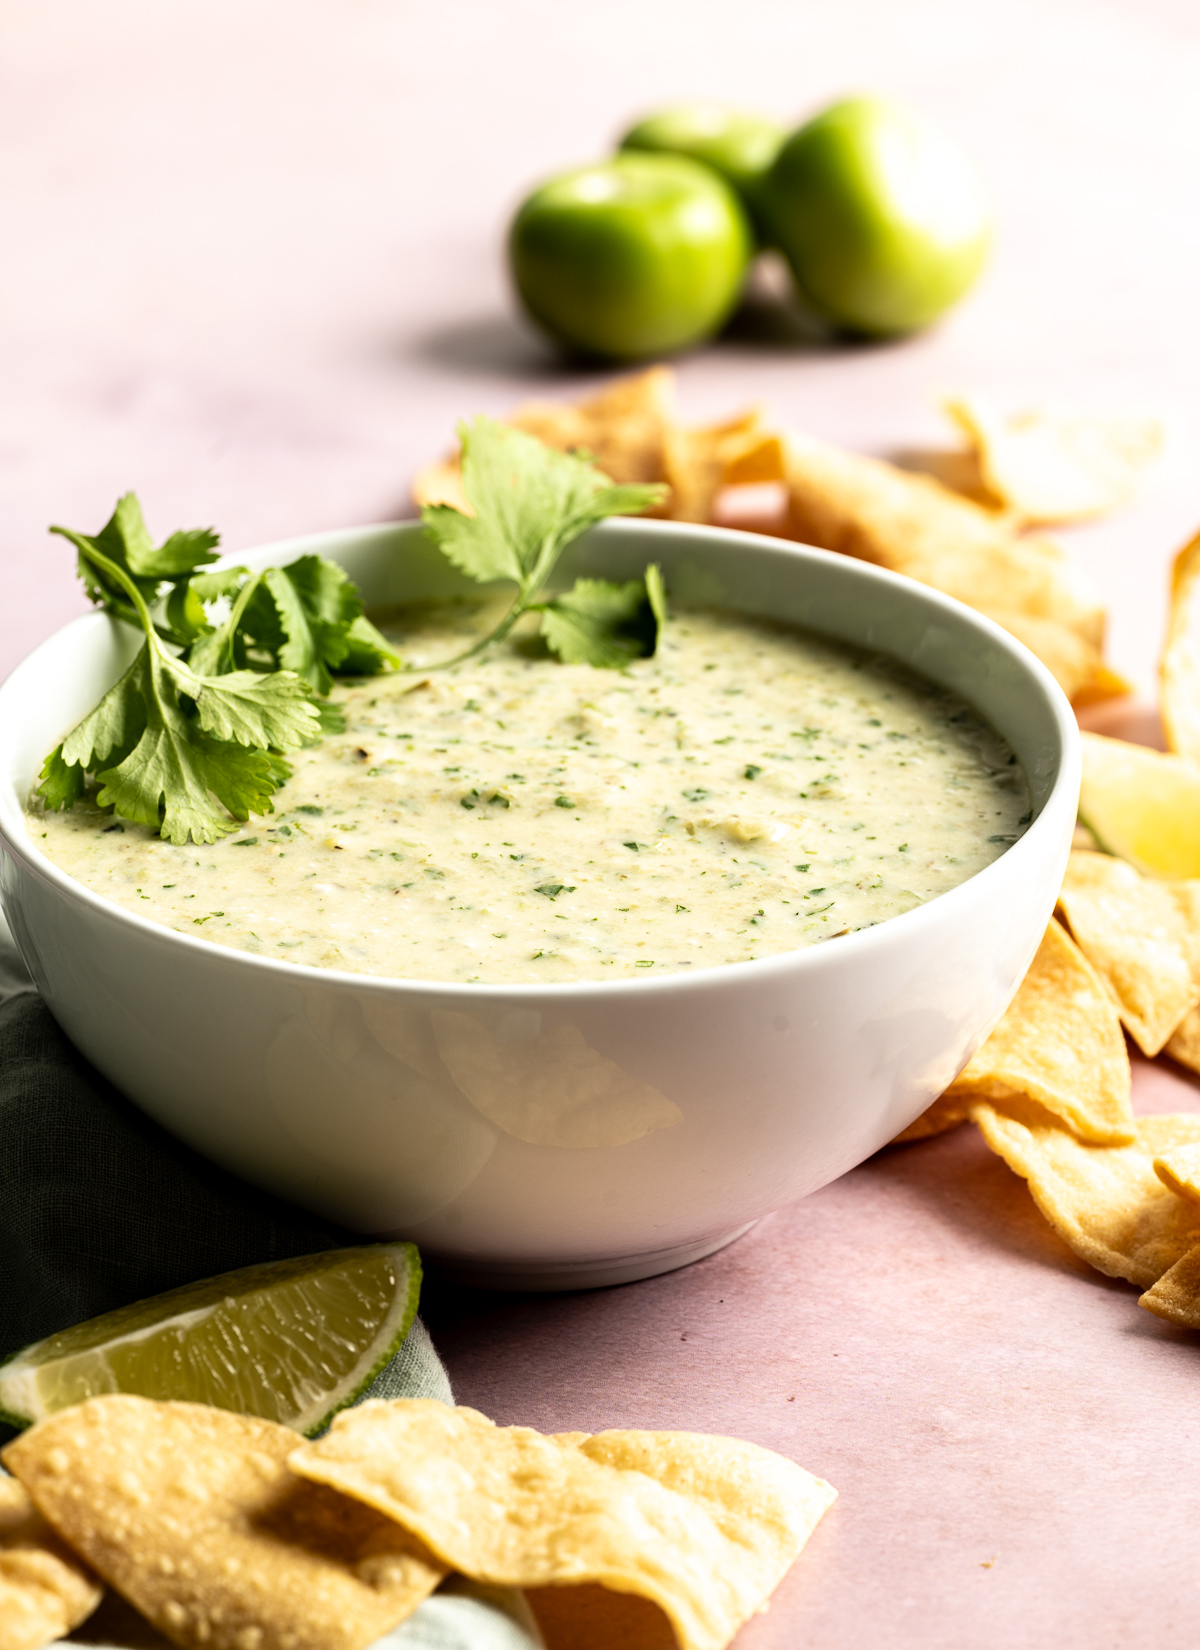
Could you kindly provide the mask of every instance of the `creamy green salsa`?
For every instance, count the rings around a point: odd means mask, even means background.
[[[521,635],[445,671],[430,670],[488,622],[478,603],[401,610],[382,628],[419,670],[336,687],[346,731],[292,757],[294,775],[276,795],[276,811],[212,847],[175,847],[86,803],[63,815],[30,809],[33,839],[69,874],[112,901],[181,933],[272,958],[369,974],[460,982],[533,983],[653,977],[785,953],[865,928],[931,900],[994,861],[1022,832],[1030,819],[1027,783],[1013,753],[967,703],[883,659],[791,629],[717,612],[680,612],[666,625],[657,655],[616,672],[558,663]]]

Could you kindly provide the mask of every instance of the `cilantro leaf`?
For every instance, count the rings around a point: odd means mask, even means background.
[[[215,561],[219,535],[207,528],[177,532],[156,548],[145,524],[138,497],[130,491],[119,500],[110,519],[97,534],[90,536],[56,525],[49,530],[68,539],[78,548],[78,572],[90,600],[135,625],[138,617],[130,601],[127,588],[118,577],[103,570],[105,561],[125,575],[148,605],[156,599],[162,582],[187,581],[199,566]]]
[[[657,641],[658,619],[648,591],[648,581],[636,580],[621,584],[581,577],[569,591],[544,605],[540,630],[549,647],[566,663],[585,663],[597,668],[621,668],[635,659],[653,654]]]
[[[521,614],[532,606],[563,550],[590,525],[613,514],[638,514],[660,501],[666,489],[658,485],[616,485],[585,457],[549,448],[531,436],[481,416],[459,429],[463,453],[463,491],[474,514],[465,514],[448,505],[425,505],[421,520],[448,560],[480,583],[506,579],[518,585],[516,599],[496,629],[457,658],[466,658],[508,632]]]
[[[85,770],[80,766],[68,763],[64,760],[62,743],[47,755],[39,775],[38,793],[44,798],[48,810],[69,810],[83,795],[86,778]]]
[[[271,795],[291,773],[280,752],[304,744],[321,725],[306,683],[293,673],[244,671],[206,677],[164,649],[135,575],[77,534],[74,539],[98,580],[119,592],[145,634],[144,644],[129,668],[44,763],[38,790],[50,808],[70,808],[82,793],[87,772],[94,772],[99,785],[98,804],[153,829],[175,844],[215,842],[255,811],[271,811]]]
[[[335,672],[371,675],[400,665],[399,658],[363,614],[360,593],[343,569],[322,557],[306,556],[282,568],[269,568],[243,586],[224,625],[197,638],[188,656],[191,666],[209,675],[253,665],[293,671],[322,696],[329,694]]]
[[[346,633],[346,653],[340,668],[342,674],[359,675],[373,675],[399,666],[402,662],[399,655],[391,648],[382,634],[364,614],[359,614],[351,623]]]
[[[287,670],[268,674],[244,670],[211,677],[200,677],[179,660],[162,655],[161,669],[175,684],[176,688],[194,702],[201,729],[221,740],[251,747],[293,749],[302,745],[320,723],[305,681]]]

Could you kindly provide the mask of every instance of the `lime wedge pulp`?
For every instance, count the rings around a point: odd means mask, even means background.
[[[1078,816],[1104,850],[1126,860],[1147,876],[1188,879],[1200,877],[1200,767],[1181,757],[1087,732],[1083,733],[1083,774]]]
[[[310,1435],[322,1430],[333,1413],[360,1395],[400,1347],[416,1314],[422,1276],[417,1249],[410,1243],[381,1243],[337,1250],[244,1268],[120,1308],[29,1345],[0,1366],[0,1415],[21,1427],[90,1397],[117,1392],[202,1403],[275,1421]]]

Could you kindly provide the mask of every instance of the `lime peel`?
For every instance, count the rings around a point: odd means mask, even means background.
[[[419,1300],[422,1267],[414,1244],[382,1242],[244,1268],[121,1308],[26,1346],[0,1366],[0,1419],[21,1428],[86,1398],[112,1392],[200,1402],[275,1421],[310,1436],[322,1431],[336,1412],[356,1401],[387,1365],[409,1333]]]

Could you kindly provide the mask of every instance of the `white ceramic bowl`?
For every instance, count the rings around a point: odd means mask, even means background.
[[[475,1281],[506,1287],[582,1287],[648,1277],[717,1249],[762,1215],[825,1184],[889,1141],[951,1081],[996,1022],[1029,964],[1056,901],[1074,823],[1080,771],[1079,741],[1069,705],[1045,669],[1013,638],[954,600],[863,563],[784,542],[689,525],[618,520],[591,530],[565,556],[561,576],[638,577],[649,558],[662,563],[674,602],[767,615],[888,653],[973,702],[1017,751],[1033,791],[1035,820],[1023,837],[988,868],[922,907],[832,943],[748,963],[647,980],[538,986],[428,983],[319,970],[209,945],[137,917],[69,878],[38,851],[22,812],[41,759],[129,662],[138,639],[100,614],[79,618],[37,649],[0,688],[0,891],[11,928],[41,991],[68,1036],[126,1095],[193,1147],[251,1181],[364,1233],[401,1234]],[[412,523],[326,534],[271,546],[238,559],[258,568],[314,551],[342,562],[373,606],[465,588]],[[524,1098],[521,1138],[496,1120],[514,1090]],[[472,1077],[444,1057],[447,1036],[473,1048]]]

